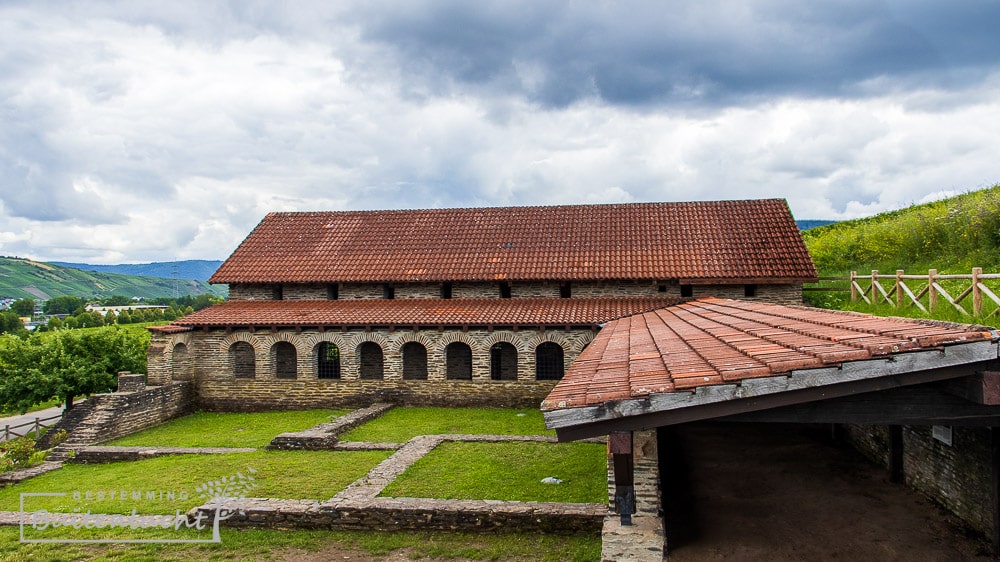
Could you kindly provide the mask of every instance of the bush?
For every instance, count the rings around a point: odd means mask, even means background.
[[[6,472],[39,464],[44,458],[45,452],[35,451],[35,441],[27,437],[19,437],[3,442],[0,446],[0,473]]]

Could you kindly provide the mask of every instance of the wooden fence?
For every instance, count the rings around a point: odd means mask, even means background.
[[[13,438],[26,436],[33,432],[35,433],[35,439],[39,438],[43,429],[53,425],[54,422],[62,417],[62,412],[51,416],[42,418],[37,416],[31,421],[16,425],[5,425],[3,432],[1,441],[6,441]]]
[[[997,306],[988,316],[996,315],[1000,309],[1000,298],[985,282],[1000,279],[1000,273],[983,273],[982,268],[972,268],[971,274],[939,274],[936,269],[930,269],[926,275],[905,274],[904,270],[898,270],[893,274],[881,274],[875,269],[868,275],[860,275],[852,270],[851,276],[820,277],[817,286],[806,286],[803,291],[850,292],[852,303],[860,300],[873,305],[887,304],[897,308],[913,306],[927,313],[932,313],[944,302],[965,316],[983,317],[984,298],[991,300]],[[941,285],[941,281],[955,281],[949,285],[956,293],[955,297]],[[971,298],[971,313],[962,304],[967,298]],[[837,282],[847,282],[847,286],[838,285]]]

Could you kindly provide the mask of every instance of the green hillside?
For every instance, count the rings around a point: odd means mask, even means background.
[[[963,194],[951,198],[880,214],[867,218],[841,222],[804,231],[803,237],[821,275],[841,275],[853,270],[864,272],[874,270],[889,272],[899,269],[915,272],[937,269],[943,273],[968,273],[972,267],[980,267],[989,272],[1000,271],[1000,184],[993,187]]]
[[[75,296],[85,298],[105,298],[114,295],[122,295],[130,297],[155,298],[211,293],[222,297],[226,296],[226,287],[210,285],[203,281],[154,277],[134,276],[81,270],[18,258],[0,257],[0,297],[27,298],[42,300],[58,296]]]

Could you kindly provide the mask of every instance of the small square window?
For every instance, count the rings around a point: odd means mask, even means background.
[[[693,297],[693,285],[680,285],[681,297]]]
[[[757,286],[754,284],[746,284],[744,287],[744,297],[757,297]]]

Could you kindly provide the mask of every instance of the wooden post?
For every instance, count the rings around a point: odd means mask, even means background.
[[[991,427],[991,447],[990,451],[991,457],[991,496],[992,526],[992,538],[994,559],[1000,556],[1000,428],[996,427]]]
[[[899,309],[903,307],[903,294],[904,292],[902,286],[904,282],[903,278],[904,270],[896,270],[895,297],[896,295],[896,308]]]
[[[871,301],[873,305],[879,302],[878,299],[878,292],[876,287],[879,282],[878,279],[878,270],[872,270],[871,275],[871,284],[870,288],[871,294]]]
[[[903,453],[903,439],[902,426],[898,425],[891,425],[888,427],[889,433],[889,461],[890,481],[894,483],[904,483]]]
[[[937,274],[937,269],[930,269],[928,272],[928,310],[931,314],[935,311],[937,304],[938,296],[938,292],[935,286],[936,281],[935,278]]]
[[[856,302],[858,297],[856,281],[857,279],[857,271],[850,271],[850,281],[851,301],[852,303]]]
[[[982,274],[982,267],[974,267],[972,270],[972,282],[973,314],[976,318],[982,315],[982,291],[980,287],[980,277]]]
[[[636,511],[636,504],[634,484],[633,436],[632,432],[614,432],[609,435],[609,446],[613,459],[613,465],[615,485],[615,508],[621,519],[621,525],[626,526],[632,525],[631,517]]]

